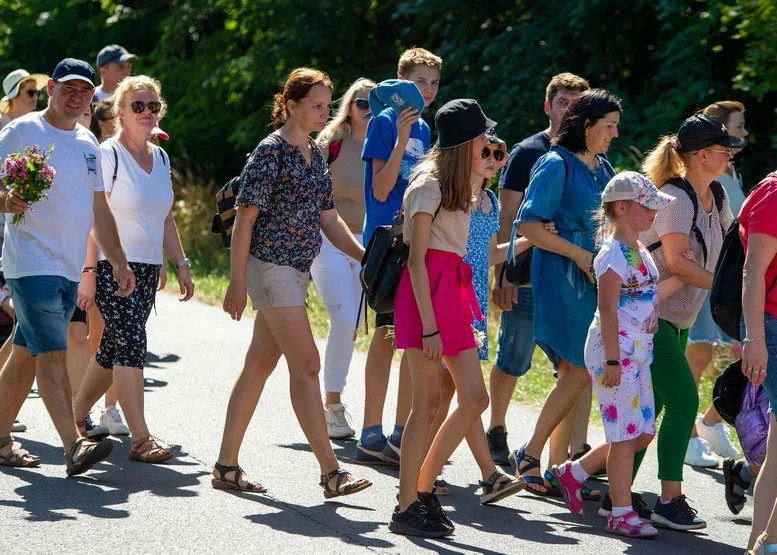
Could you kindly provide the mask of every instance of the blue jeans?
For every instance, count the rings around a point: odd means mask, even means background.
[[[767,349],[768,357],[766,372],[766,377],[763,383],[763,386],[769,400],[770,408],[770,412],[777,410],[777,317],[765,312],[764,315],[765,334],[764,341]],[[740,324],[740,335],[742,338],[746,337],[746,332],[743,318]]]
[[[513,304],[512,310],[502,312],[500,318],[500,325],[498,334],[496,355],[494,365],[502,372],[513,377],[520,377],[526,374],[531,367],[532,358],[535,348],[533,318],[533,293],[531,287],[521,287],[518,291],[518,302]]]
[[[67,327],[75,308],[78,284],[60,276],[30,276],[6,280],[13,300],[17,323],[13,344],[28,349],[30,357],[42,353],[67,350]]]

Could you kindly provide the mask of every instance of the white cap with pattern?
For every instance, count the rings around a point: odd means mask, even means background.
[[[660,191],[646,176],[634,171],[623,171],[612,178],[606,186],[602,194],[602,203],[621,201],[634,201],[647,208],[654,210],[660,210],[676,199],[676,198]]]

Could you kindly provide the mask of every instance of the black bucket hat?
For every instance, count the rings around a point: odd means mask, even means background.
[[[435,123],[438,133],[437,149],[449,149],[464,144],[493,129],[498,124],[486,117],[477,101],[470,99],[457,99],[447,103],[438,110],[435,116]]]
[[[725,126],[720,120],[714,117],[702,114],[696,114],[686,119],[681,126],[677,134],[677,144],[674,149],[680,153],[692,152],[704,149],[713,145],[741,149],[748,143],[744,139],[730,135]]]

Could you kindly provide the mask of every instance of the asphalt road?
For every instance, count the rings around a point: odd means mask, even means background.
[[[392,535],[387,528],[398,481],[398,471],[350,464],[356,442],[334,441],[334,449],[346,468],[373,481],[375,486],[357,495],[326,502],[318,483],[318,468],[291,409],[288,393],[288,375],[283,360],[267,385],[241,451],[241,465],[270,491],[265,495],[234,494],[211,489],[209,472],[218,452],[227,400],[250,338],[252,318],[235,324],[220,309],[193,302],[181,306],[171,295],[161,294],[150,322],[150,363],[146,370],[146,413],[152,432],[173,447],[177,457],[168,464],[155,466],[128,461],[129,439],[117,440],[112,456],[79,479],[66,479],[61,449],[46,410],[33,390],[19,417],[30,426],[27,433],[16,435],[30,451],[44,459],[40,469],[0,469],[0,545],[5,553],[113,553],[117,554],[176,553],[377,553],[576,554],[741,554],[747,542],[752,502],[735,518],[724,504],[722,471],[695,471],[686,467],[685,492],[710,526],[696,534],[664,531],[657,540],[631,540],[604,535],[597,503],[587,503],[584,520],[578,523],[560,502],[522,493],[495,506],[481,507],[476,500],[477,468],[465,445],[455,452],[444,473],[453,495],[441,498],[458,530],[451,540],[421,540]],[[356,352],[344,398],[358,427],[362,416],[364,354]],[[537,411],[514,403],[509,413],[508,425],[512,447],[528,436],[536,419]],[[657,491],[655,455],[652,448],[635,487],[636,491]],[[386,426],[394,421],[392,393],[384,418]],[[592,442],[604,438],[600,429],[591,430]],[[656,496],[646,494],[650,504]]]

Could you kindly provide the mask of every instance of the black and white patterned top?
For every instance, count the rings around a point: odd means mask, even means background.
[[[253,228],[250,253],[259,260],[282,266],[290,266],[301,272],[308,272],[314,259],[318,255],[322,241],[320,229],[320,211],[335,208],[331,177],[326,163],[316,143],[309,139],[313,154],[310,166],[299,149],[273,133],[261,141],[252,154],[241,175],[242,182],[236,201],[237,206],[256,206],[259,210],[259,215]]]

